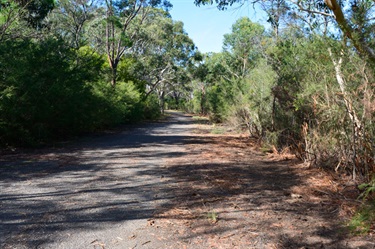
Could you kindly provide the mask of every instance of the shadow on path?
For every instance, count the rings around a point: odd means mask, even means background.
[[[250,243],[266,244],[272,240],[277,240],[286,245],[296,238],[303,238],[303,233],[298,237],[285,239],[288,233],[277,233],[281,227],[274,226],[274,216],[266,217],[265,212],[273,213],[281,219],[294,218],[293,222],[299,219],[325,219],[325,215],[335,215],[326,210],[322,211],[320,204],[304,203],[290,203],[290,189],[300,184],[299,178],[284,164],[267,163],[252,159],[255,154],[241,155],[236,159],[226,157],[225,153],[240,153],[246,148],[241,144],[234,145],[229,143],[233,138],[228,138],[228,144],[223,144],[225,150],[223,155],[215,154],[213,158],[205,157],[204,152],[211,153],[217,142],[216,137],[193,135],[196,122],[190,117],[174,111],[168,121],[144,125],[136,128],[129,128],[122,132],[86,138],[64,149],[50,150],[43,150],[32,153],[5,155],[0,159],[0,220],[0,248],[93,248],[97,245],[107,248],[131,248],[137,245],[143,248],[172,248],[177,245],[186,245],[191,248],[207,248],[209,241],[200,245],[195,243],[201,242],[209,234],[221,237],[234,233],[236,239],[244,245],[236,248],[252,248],[245,246]],[[149,219],[158,218],[174,222],[191,220],[190,225],[175,226],[169,227],[160,225],[159,229],[151,224]],[[216,209],[220,211],[220,222],[213,224],[207,221],[206,213]],[[327,227],[325,231],[311,230],[319,236],[329,235],[335,227]],[[176,215],[175,210],[200,210],[199,213],[183,212]],[[295,224],[297,230],[304,225]],[[157,235],[160,240],[150,239]],[[251,229],[251,223],[256,230]],[[285,236],[284,241],[280,236]]]

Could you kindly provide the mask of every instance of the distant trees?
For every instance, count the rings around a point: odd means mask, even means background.
[[[57,2],[57,3],[52,13],[48,19],[49,25],[49,29],[54,33],[60,35],[62,39],[68,43],[72,48],[78,49],[83,46],[87,45],[89,42],[89,37],[88,33],[90,26],[90,22],[97,18],[98,8],[96,0],[61,0]]]
[[[139,28],[148,17],[148,12],[155,8],[164,8],[167,10],[172,6],[168,1],[154,0],[137,0],[123,1],[105,0],[104,2],[106,7],[105,28],[105,33],[106,39],[105,44],[106,52],[112,73],[111,79],[111,83],[113,87],[116,85],[117,75],[117,70],[120,60],[127,50],[133,45],[135,37]],[[134,21],[137,25],[133,25],[133,29],[131,28]]]
[[[157,94],[161,111],[164,112],[165,104],[165,98],[175,92],[177,88],[187,83],[186,81],[190,81],[189,77],[185,77],[190,63],[195,59],[198,52],[196,47],[183,28],[183,23],[174,21],[168,17],[167,13],[159,10],[155,10],[149,20],[145,24],[141,32],[143,32],[143,37],[146,41],[133,46],[138,50],[137,56],[142,66],[142,70],[138,70],[139,75],[146,83],[147,87],[146,98],[153,93]]]
[[[259,24],[251,22],[249,18],[240,18],[232,27],[232,32],[224,36],[223,52],[205,55],[204,64],[199,67],[196,73],[199,83],[194,96],[201,99],[194,102],[199,103],[200,112],[210,112],[213,119],[219,121],[226,120],[230,120],[234,125],[247,128],[250,132],[258,135],[262,134],[260,115],[271,116],[269,105],[265,104],[264,100],[270,98],[270,84],[272,84],[275,76],[272,69],[262,55],[265,51],[270,41],[265,31],[264,27]],[[259,111],[262,109],[267,110],[267,112]]]
[[[374,19],[372,15],[375,8],[375,1],[359,0],[344,1],[330,0],[324,0],[316,1],[306,0],[302,1],[286,0],[281,1],[270,0],[266,1],[248,0],[217,0],[213,1],[209,0],[194,0],[197,5],[216,3],[218,8],[223,10],[235,4],[243,4],[244,2],[261,4],[268,10],[269,20],[273,27],[277,28],[281,16],[286,14],[294,18],[298,18],[306,22],[310,22],[312,28],[322,24],[321,22],[330,22],[334,24],[336,28],[340,30],[343,37],[349,39],[352,45],[360,55],[373,63],[375,62],[375,54],[373,40],[370,38],[375,24]]]

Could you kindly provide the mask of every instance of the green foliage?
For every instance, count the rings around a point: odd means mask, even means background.
[[[141,95],[132,82],[118,82],[117,88],[109,87],[107,82],[100,81],[94,84],[93,89],[94,96],[98,96],[100,100],[98,104],[102,103],[97,110],[96,114],[98,117],[96,126],[101,128],[105,127],[109,127],[123,123],[135,122],[143,118],[142,116],[143,114],[141,99]]]
[[[375,229],[375,201],[371,202],[373,203],[364,204],[351,219],[348,224],[348,226],[352,233],[357,234],[366,234]]]
[[[275,80],[276,75],[266,61],[259,59],[253,69],[249,73],[249,77],[245,78],[240,84],[241,91],[238,91],[234,98],[233,103],[230,108],[232,114],[228,116],[228,118],[232,124],[239,128],[246,128],[252,136],[260,137],[265,131],[271,127],[272,119],[272,107],[271,88]]]
[[[143,26],[141,26],[137,35],[141,38],[150,41],[146,44],[141,43],[134,49],[139,49],[141,52],[136,59],[138,66],[130,70],[147,85],[147,92],[145,95],[145,99],[152,93],[157,94],[160,108],[163,112],[166,104],[178,108],[184,105],[184,99],[186,99],[187,85],[190,80],[187,70],[191,65],[196,57],[197,50],[193,42],[184,30],[182,22],[174,22],[167,13],[158,9],[153,9],[148,13],[149,17],[145,22]]]
[[[157,94],[152,94],[144,101],[143,114],[145,119],[153,120],[159,118],[161,115],[159,103]]]
[[[54,34],[63,38],[65,42],[73,48],[78,49],[83,46],[88,44],[90,39],[97,33],[92,28],[89,34],[89,29],[98,14],[98,7],[90,0],[59,0],[56,5],[52,12],[48,16],[48,22],[47,22],[49,30]]]
[[[127,122],[133,122],[143,119],[153,119],[160,116],[160,105],[166,97],[169,106],[182,107],[185,102],[187,88],[183,85],[190,80],[186,69],[197,56],[194,44],[184,30],[182,22],[174,22],[165,10],[149,8],[157,6],[167,9],[171,6],[168,1],[147,1],[141,12],[155,18],[139,18],[137,9],[131,9],[137,1],[118,1],[112,6],[100,6],[84,1],[60,1],[46,20],[45,16],[54,6],[50,0],[40,0],[27,3],[20,1],[2,1],[0,16],[0,58],[0,145],[35,145]],[[114,48],[116,41],[120,42],[119,54],[106,53],[105,38],[106,26],[112,23],[116,24],[113,30],[108,30],[114,38],[108,37],[109,44]],[[106,20],[105,7],[113,11]],[[148,22],[149,26],[141,27],[141,22]],[[129,21],[124,31],[122,26]],[[105,83],[112,79],[112,85]],[[35,17],[34,21],[27,17]]]
[[[300,158],[314,165],[347,170],[351,168],[354,176],[358,173],[367,176],[374,170],[373,158],[375,153],[373,138],[375,133],[373,105],[375,96],[373,87],[374,71],[366,65],[365,61],[350,50],[346,50],[337,40],[317,35],[308,36],[300,30],[292,27],[283,31],[274,42],[258,26],[243,18],[235,23],[231,33],[225,36],[224,53],[208,54],[204,59],[204,65],[200,65],[196,71],[200,83],[195,86],[194,96],[191,102],[191,108],[195,111],[206,109],[215,121],[229,121],[232,125],[246,129],[264,142],[281,149],[288,146]],[[339,73],[335,68],[333,61],[339,58],[342,62]],[[334,48],[334,55],[330,57],[327,46]],[[341,87],[337,80],[338,75],[345,80]],[[250,51],[254,51],[258,56],[252,56]],[[256,40],[251,38],[257,36]]]
[[[210,119],[214,122],[223,122],[227,113],[227,102],[224,97],[222,93],[223,91],[222,87],[219,85],[213,85],[207,93],[208,108],[209,110],[210,115]]]
[[[266,37],[264,31],[264,27],[256,23],[251,22],[248,18],[241,18],[232,26],[232,33],[224,35],[224,53],[219,53],[209,54],[204,58],[205,64],[198,67],[196,71],[196,75],[199,79],[200,83],[194,93],[194,97],[192,103],[195,111],[198,109],[207,111],[214,122],[229,121],[235,126],[248,129],[253,135],[260,136],[265,128],[269,126],[271,114],[271,88],[276,76],[266,60],[261,57],[263,49],[263,41]]]
[[[362,197],[365,201],[371,194],[375,193],[375,175],[374,175],[369,183],[364,183],[358,186],[359,189],[363,191],[363,192],[360,196],[361,199]]]
[[[152,105],[141,102],[141,91],[131,82],[120,82],[116,88],[111,87],[100,79],[100,72],[103,65],[103,61],[100,56],[87,47],[83,47],[77,51],[71,49],[60,40],[46,39],[37,43],[30,40],[0,43],[0,73],[1,77],[0,84],[0,144],[7,145],[34,145],[74,135],[85,132],[107,127],[126,122],[133,122],[144,118],[144,111]]]
[[[232,33],[224,35],[223,50],[229,52],[226,55],[231,62],[227,64],[231,67],[231,72],[237,77],[246,77],[249,72],[259,58],[262,52],[261,41],[263,38],[265,28],[260,24],[251,22],[249,18],[243,17],[238,20],[233,24],[232,29]]]
[[[55,5],[55,1],[53,0],[30,0],[28,1],[19,1],[23,7],[25,7],[27,11],[23,17],[28,23],[30,26],[37,29],[43,27],[43,20],[54,7]]]
[[[63,42],[52,39],[47,39],[39,43],[35,43],[29,40],[21,41],[5,42],[0,45],[1,74],[0,89],[1,96],[0,100],[1,122],[1,137],[2,143],[7,142],[18,144],[31,144],[74,134],[78,131],[92,128],[89,121],[92,111],[90,104],[94,97],[90,93],[90,88],[86,83],[86,79],[95,79],[101,65],[101,60],[96,59],[74,53],[65,47]],[[80,58],[79,65],[74,59]]]
[[[0,25],[4,21],[4,17],[6,17],[8,13],[13,13],[20,16],[18,17],[25,21],[26,21],[27,25],[35,29],[39,29],[44,26],[43,22],[45,18],[55,6],[55,0],[0,0],[0,13],[3,11],[4,15],[0,14]],[[13,19],[15,16],[11,14]]]
[[[359,209],[351,219],[348,224],[349,229],[356,234],[366,234],[372,231],[374,231],[375,227],[375,194],[374,196],[375,190],[375,174],[369,183],[363,183],[357,187],[364,192],[359,196],[364,202]]]
[[[217,212],[213,211],[210,211],[209,213],[208,211],[206,215],[208,220],[212,223],[217,223],[218,221],[219,216]]]

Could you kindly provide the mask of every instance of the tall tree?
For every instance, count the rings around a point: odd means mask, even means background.
[[[173,6],[166,0],[105,0],[104,3],[106,7],[106,24],[105,28],[106,42],[106,51],[111,71],[111,85],[115,88],[117,77],[117,71],[120,60],[127,50],[132,47],[132,42],[136,35],[138,30],[138,28],[130,29],[132,22],[138,21],[137,26],[140,27],[147,17],[148,12],[153,8],[160,7],[167,9],[171,8]]]
[[[173,93],[177,85],[183,83],[180,79],[186,79],[186,77],[182,77],[183,72],[196,57],[197,49],[192,41],[184,30],[182,22],[173,21],[167,13],[161,10],[155,9],[149,12],[152,18],[148,18],[144,26],[139,31],[144,42],[139,42],[133,46],[139,60],[142,64],[143,69],[140,73],[140,77],[147,82],[147,92],[144,98],[153,93],[158,94],[161,109],[163,112],[164,106],[164,98],[168,95]]]
[[[53,0],[16,0],[14,1],[20,5],[20,7],[27,9],[24,13],[23,17],[28,23],[28,24],[34,28],[41,28],[43,25],[43,20],[54,7],[55,5],[55,1]]]
[[[44,21],[49,12],[53,9],[54,5],[54,0],[33,0],[25,1],[19,0],[15,1],[11,0],[4,0],[0,2],[0,41],[6,39],[13,40],[22,37],[35,37],[38,35],[38,31],[44,27]]]
[[[236,71],[231,70],[237,78],[242,78],[246,76],[250,72],[248,72],[251,67],[251,63],[256,61],[261,53],[261,41],[264,34],[264,28],[261,24],[253,23],[248,17],[243,17],[235,22],[232,27],[232,33],[224,35],[224,43],[223,47],[224,51],[230,52],[230,56],[233,56],[232,67],[235,65],[238,67],[234,70]]]
[[[86,44],[88,39],[87,34],[87,23],[95,17],[95,13],[98,7],[96,4],[97,0],[60,0],[51,15],[49,21],[51,24],[51,29],[55,32],[62,36],[64,40],[68,42],[73,48],[77,49]]]
[[[287,1],[296,7],[294,11],[300,11],[308,13],[312,18],[316,18],[318,16],[323,16],[329,18],[342,32],[343,37],[349,39],[360,55],[375,64],[375,53],[373,41],[373,29],[375,24],[373,14],[375,10],[375,2],[367,0],[348,0],[344,1],[330,0],[322,0],[318,1],[306,0],[301,1],[289,0]],[[198,5],[211,4],[216,3],[218,8],[222,10],[226,9],[234,4],[243,4],[244,2],[261,3],[264,1],[254,0],[195,0],[194,2]],[[270,2],[269,0],[265,2]]]

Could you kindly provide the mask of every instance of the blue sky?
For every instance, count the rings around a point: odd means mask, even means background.
[[[205,53],[208,52],[220,52],[222,47],[223,35],[231,32],[231,27],[234,22],[240,18],[245,16],[249,17],[252,21],[262,23],[264,26],[266,22],[261,10],[254,10],[252,5],[248,6],[242,6],[241,8],[235,7],[229,10],[224,11],[220,11],[214,6],[204,6],[198,7],[194,5],[194,0],[169,0],[174,5],[170,12],[174,20],[183,21],[185,30],[193,40],[200,51]]]

